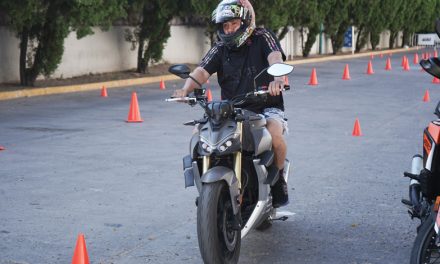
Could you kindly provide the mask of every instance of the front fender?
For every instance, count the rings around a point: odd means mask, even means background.
[[[238,198],[240,194],[239,189],[239,184],[238,180],[235,175],[235,172],[229,168],[222,166],[215,166],[210,169],[203,174],[201,178],[202,184],[211,183],[224,180],[228,184],[230,192],[232,204],[234,215],[238,214]]]

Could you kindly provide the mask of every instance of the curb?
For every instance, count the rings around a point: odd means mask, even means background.
[[[0,100],[7,100],[28,97],[67,93],[97,90],[101,89],[103,85],[107,88],[119,88],[136,85],[140,85],[154,83],[158,83],[162,80],[167,81],[181,79],[178,77],[172,74],[168,75],[121,80],[93,83],[64,86],[57,86],[44,88],[24,89],[12,91],[8,91],[0,92]],[[372,55],[398,53],[416,50],[419,50],[419,47],[412,47],[414,48],[388,50],[384,51],[375,51],[359,54],[339,55],[308,59],[303,59],[292,61],[286,61],[286,63],[294,65],[314,63],[330,61],[341,60],[364,57]]]

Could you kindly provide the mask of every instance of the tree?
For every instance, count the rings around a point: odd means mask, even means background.
[[[211,46],[215,45],[216,36],[216,32],[217,28],[216,27],[212,21],[212,13],[217,6],[219,2],[218,0],[206,0],[202,1],[198,0],[191,0],[191,3],[193,8],[195,12],[196,13],[192,15],[195,15],[201,19],[202,25],[203,23],[206,29],[205,34],[209,37]]]
[[[126,29],[126,40],[132,43],[134,50],[137,45],[137,72],[142,73],[148,72],[148,67],[150,63],[159,61],[162,58],[164,46],[171,34],[170,31],[171,28],[170,23],[173,18],[185,15],[191,5],[189,0],[130,0],[127,9],[129,24],[135,29]]]
[[[64,50],[64,40],[72,30],[77,32],[77,38],[81,38],[89,34],[93,34],[92,26],[100,26],[104,29],[109,27],[116,18],[123,16],[123,6],[126,0],[108,0],[105,2],[98,0],[85,0],[81,1],[63,0],[53,1],[45,0],[11,1],[3,0],[0,3],[0,7],[6,13],[8,28],[16,33],[20,41],[20,85],[33,86],[37,77],[41,74],[49,77],[56,69],[61,61]]]
[[[316,40],[316,37],[319,33],[324,11],[322,7],[323,6],[319,6],[319,0],[311,0],[307,1],[300,1],[298,8],[302,12],[298,12],[295,16],[289,16],[289,20],[288,22],[296,28],[298,28],[301,35],[301,41],[302,53],[303,57],[308,57],[311,49]]]
[[[355,26],[357,30],[356,44],[355,51],[358,52],[365,46],[368,40],[369,35],[366,29],[372,15],[372,10],[371,6],[374,2],[378,2],[378,0],[354,0],[350,9],[350,17],[352,18],[353,26]]]
[[[381,4],[382,1],[378,0],[371,0],[370,5],[371,11],[371,15],[368,20],[368,22],[365,26],[365,30],[366,34],[369,32],[371,45],[373,50],[375,50],[375,49],[379,43],[380,39],[380,34],[386,29],[387,25],[387,15],[383,10]]]
[[[409,46],[411,38],[414,33],[419,31],[423,31],[428,28],[428,32],[432,32],[434,28],[434,23],[437,14],[435,10],[438,10],[437,5],[440,1],[436,0],[413,0],[412,4],[411,2],[412,7],[407,9],[407,13],[404,19],[403,28],[403,39],[402,46],[407,45]]]
[[[300,3],[305,2],[298,0],[287,0],[265,1],[256,1],[251,1],[254,8],[256,15],[256,22],[257,26],[263,26],[268,29],[276,33],[278,38],[282,39],[288,31],[289,21],[293,19],[291,18],[296,16]]]
[[[389,44],[390,49],[394,48],[397,38],[399,31],[403,28],[404,24],[404,19],[408,5],[411,5],[413,1],[407,1],[407,3],[402,0],[388,0],[382,2],[382,9],[383,13],[387,15],[387,27],[390,31],[390,35]]]
[[[333,54],[335,54],[342,48],[344,39],[344,35],[351,23],[351,19],[348,11],[352,4],[353,0],[347,0],[343,1],[335,0],[323,0],[319,2],[324,6],[324,10],[329,10],[324,17],[324,27],[325,33],[330,36],[333,50]]]

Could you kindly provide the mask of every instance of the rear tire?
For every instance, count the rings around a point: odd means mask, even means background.
[[[422,224],[419,229],[416,239],[415,239],[411,254],[410,264],[425,264],[440,263],[440,259],[439,248],[435,244],[436,237],[437,235],[434,229],[435,219],[434,221],[435,214],[431,214]]]
[[[232,230],[234,218],[231,199],[228,185],[223,181],[203,184],[197,211],[197,228],[199,247],[204,263],[214,264],[219,263],[227,263],[234,264],[238,262],[241,242],[241,230]]]

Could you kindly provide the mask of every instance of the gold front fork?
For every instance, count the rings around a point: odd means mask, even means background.
[[[240,190],[241,188],[241,180],[242,162],[242,155],[241,150],[235,153],[234,169],[238,182],[238,186]],[[241,145],[242,141],[243,123],[244,122],[239,121],[238,123],[237,121],[237,132],[239,133],[240,137],[240,143]]]
[[[207,169],[208,170],[210,166],[210,157],[208,156],[203,156],[203,174],[206,173]]]

